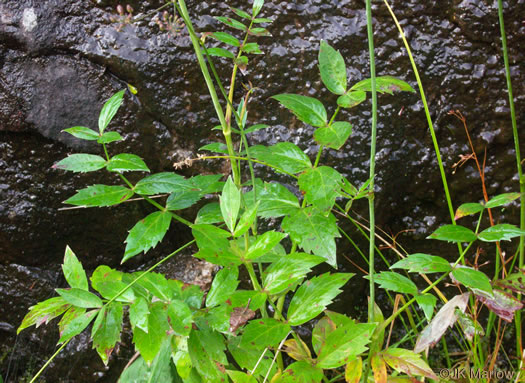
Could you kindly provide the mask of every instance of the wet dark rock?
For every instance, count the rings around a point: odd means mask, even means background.
[[[114,208],[61,210],[62,202],[77,190],[93,183],[118,183],[118,178],[102,173],[75,175],[51,169],[53,164],[68,154],[79,151],[99,153],[99,148],[60,132],[76,124],[96,128],[99,109],[111,94],[131,83],[140,91],[135,97],[127,93],[124,105],[109,129],[120,132],[126,140],[110,145],[110,153],[125,152],[140,154],[154,172],[172,169],[171,163],[193,156],[201,145],[221,139],[211,128],[218,124],[186,34],[160,32],[155,22],[146,19],[133,26],[110,22],[119,1],[6,0],[0,3],[0,277],[2,353],[14,352],[2,360],[2,376],[9,370],[9,382],[35,371],[53,351],[57,336],[54,326],[23,331],[17,339],[15,331],[29,306],[53,294],[53,289],[64,284],[59,272],[65,244],[71,245],[90,273],[100,262],[116,267],[120,262],[127,230],[153,210],[144,202],[128,203]],[[490,195],[518,189],[496,7],[493,1],[454,0],[425,2],[394,0],[392,4],[411,44],[429,102],[455,205],[481,199],[481,189],[473,162],[452,171],[451,166],[469,149],[461,122],[447,113],[454,108],[463,111],[478,155],[487,148],[487,188]],[[272,144],[289,139],[313,155],[318,148],[310,144],[313,129],[301,123],[267,96],[285,92],[300,93],[320,98],[331,112],[337,99],[323,88],[316,63],[319,39],[326,39],[344,55],[351,83],[369,76],[364,2],[342,0],[334,3],[312,0],[303,3],[284,1],[266,3],[264,14],[276,21],[268,27],[273,36],[257,39],[265,55],[252,57],[243,78],[262,88],[252,99],[248,123],[263,122],[273,126],[249,138],[252,143]],[[379,148],[377,158],[377,223],[390,234],[413,229],[399,237],[410,251],[433,251],[432,241],[422,241],[433,230],[449,219],[422,104],[417,95],[380,96]],[[121,352],[114,355],[108,371],[97,358],[85,338],[72,342],[45,374],[49,382],[114,382],[130,354],[130,340],[124,337]],[[369,103],[338,115],[354,125],[354,134],[341,151],[326,150],[321,161],[334,166],[357,185],[368,179]],[[395,75],[416,85],[404,47],[386,8],[378,3],[373,7],[378,75]],[[525,26],[520,18],[525,12],[525,1],[506,2],[505,14],[518,122],[525,118],[524,44]],[[127,270],[143,269],[182,244],[190,236],[187,230],[173,223],[166,241],[152,252],[132,259]],[[189,7],[199,31],[224,29],[213,17],[228,13],[224,2],[190,2]],[[200,276],[201,264],[195,264],[188,252],[163,266],[162,271],[181,279]],[[366,297],[366,287],[355,277],[353,293],[339,299],[356,317],[367,302],[354,299],[358,290]],[[144,15],[165,2],[129,0],[135,15]],[[181,171],[186,175],[222,170],[219,163],[198,163]],[[517,205],[512,205],[503,212],[495,212],[498,219],[517,220]],[[228,65],[217,59],[216,66],[223,81],[229,79]],[[341,253],[354,257],[356,251],[340,241]],[[257,175],[268,176],[266,169],[256,165]],[[366,206],[356,203],[357,212],[366,212]],[[283,176],[273,177],[288,184],[290,180]],[[341,267],[350,267],[342,258]],[[230,5],[246,7],[238,1]]]

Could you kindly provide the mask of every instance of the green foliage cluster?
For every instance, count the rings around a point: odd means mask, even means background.
[[[408,83],[388,76],[366,79],[349,87],[345,62],[340,53],[322,40],[318,60],[321,80],[327,89],[338,97],[331,117],[320,100],[298,94],[280,94],[272,97],[301,121],[316,128],[312,139],[320,146],[315,160],[290,141],[268,146],[248,146],[246,135],[268,126],[260,124],[246,127],[251,88],[235,109],[232,92],[227,95],[218,78],[214,77],[227,102],[226,118],[218,112],[226,142],[208,145],[202,149],[217,153],[201,158],[222,158],[231,161],[233,177],[220,174],[185,177],[172,172],[154,173],[132,184],[124,174],[128,172],[151,173],[141,157],[126,152],[110,156],[106,145],[123,139],[118,133],[106,130],[123,102],[125,91],[117,92],[101,109],[98,132],[82,125],[64,130],[79,139],[97,141],[106,155],[72,154],[53,167],[70,172],[91,172],[105,169],[121,179],[122,185],[94,185],[84,188],[64,202],[71,205],[95,207],[114,206],[138,195],[159,209],[137,222],[127,237],[122,263],[155,247],[165,237],[173,219],[190,227],[195,239],[164,259],[170,258],[189,245],[196,244],[195,256],[220,267],[208,292],[152,271],[125,273],[101,264],[88,279],[81,262],[67,246],[62,270],[70,288],[56,289],[58,295],[32,307],[17,331],[59,318],[60,344],[64,345],[91,325],[91,340],[102,361],[107,364],[120,337],[126,312],[130,320],[137,357],[121,374],[119,382],[232,382],[236,383],[279,382],[358,382],[373,379],[377,382],[409,382],[412,377],[438,379],[427,363],[424,352],[439,341],[450,326],[456,325],[471,345],[483,337],[483,329],[468,306],[481,304],[509,323],[523,304],[512,293],[524,293],[523,272],[512,273],[496,281],[463,261],[474,243],[500,242],[524,235],[524,231],[510,224],[500,224],[481,230],[481,218],[487,209],[503,206],[521,197],[519,193],[497,195],[485,203],[467,203],[457,209],[455,219],[478,214],[476,230],[455,224],[444,225],[428,236],[432,239],[462,244],[460,256],[452,263],[440,256],[418,253],[408,255],[373,277],[379,288],[395,293],[405,304],[386,319],[378,305],[374,306],[374,322],[363,323],[327,309],[354,274],[333,272],[312,276],[312,269],[323,262],[337,269],[336,238],[342,236],[337,217],[347,220],[354,200],[374,197],[366,182],[358,188],[334,168],[319,164],[323,148],[342,149],[353,131],[350,123],[336,119],[341,108],[353,108],[364,101],[375,83],[376,92],[414,91]],[[215,73],[211,55],[231,61],[235,72],[249,63],[247,54],[262,54],[258,45],[247,37],[269,35],[260,25],[272,20],[258,17],[264,1],[255,0],[251,13],[232,8],[238,18],[218,17],[221,22],[246,34],[243,42],[227,32],[211,32],[197,40],[183,1],[173,4],[188,29],[207,83],[213,82],[206,65]],[[280,183],[255,178],[252,163],[259,163],[297,183],[302,200]],[[401,313],[409,313],[410,323],[407,336],[391,346],[385,339],[385,331]],[[177,213],[212,195],[219,197],[205,204],[191,223]],[[437,286],[448,279],[464,291],[447,300]],[[422,291],[410,277],[416,275],[438,274]],[[239,289],[239,273],[244,267],[254,289]],[[311,342],[302,340],[296,327],[308,324],[313,328]],[[271,219],[279,223],[272,229],[261,232],[261,222]],[[209,47],[204,44],[208,36],[222,45]],[[231,140],[232,131],[240,139],[236,150]],[[293,361],[286,366],[281,355],[285,352]],[[243,178],[243,163],[248,164],[249,174]],[[436,313],[438,299],[445,303]],[[152,197],[165,194],[169,197],[160,200]],[[232,127],[232,114],[237,125]]]

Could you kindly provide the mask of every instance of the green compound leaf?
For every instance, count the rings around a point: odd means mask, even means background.
[[[296,283],[300,281],[310,272],[311,268],[325,261],[324,258],[313,255],[302,253],[294,253],[281,258],[281,259],[276,262],[271,264],[265,271],[263,285],[266,292],[271,295],[279,294],[296,285]]]
[[[227,17],[217,16],[219,17],[215,17],[216,19],[225,24],[233,28],[245,31],[247,30],[247,27],[242,23],[237,20]]]
[[[250,20],[252,19],[252,16],[246,12],[240,9],[234,7],[230,7],[230,8],[234,13],[243,18]]]
[[[224,176],[221,174],[215,174],[211,175],[199,175],[191,177],[188,181],[191,186],[192,191],[199,191],[202,196],[222,191],[224,186],[224,182],[218,181]]]
[[[148,304],[146,300],[142,297],[138,297],[133,304],[129,306],[129,316],[130,322],[133,328],[137,327],[146,332],[148,331],[148,320],[150,312]]]
[[[189,336],[188,345],[188,349],[193,365],[201,375],[206,377],[207,381],[212,382],[227,382],[227,376],[224,371],[224,366],[228,364],[227,358],[224,352],[225,348],[223,336],[216,332],[203,329],[199,331],[193,330]]]
[[[113,269],[105,265],[99,265],[90,278],[91,280],[92,288],[99,292],[105,299],[114,299],[118,301],[127,303],[135,301],[135,295],[133,289],[129,288],[122,293],[120,292],[127,287],[127,283],[122,282],[123,273]]]
[[[256,220],[257,210],[259,203],[258,201],[255,205],[249,207],[243,214],[240,218],[238,224],[235,229],[234,234],[233,232],[234,237],[239,237],[246,233]]]
[[[493,292],[491,284],[489,279],[483,272],[467,267],[461,267],[457,266],[452,272],[453,277],[460,283],[467,287],[471,289],[480,290],[492,296]]]
[[[391,291],[416,295],[418,294],[417,286],[411,280],[404,276],[394,272],[381,272],[374,277],[374,281],[382,288]]]
[[[98,124],[99,128],[100,134],[102,134],[109,124],[118,110],[122,103],[123,97],[126,90],[121,90],[112,96],[105,104],[100,112]]]
[[[82,289],[88,291],[88,284],[87,277],[82,265],[69,246],[66,246],[64,261],[62,267],[63,272],[66,280],[71,287],[76,288]]]
[[[288,366],[282,373],[277,382],[282,383],[321,383],[323,379],[324,375],[322,369],[311,365],[305,361],[297,361]]]
[[[77,307],[86,308],[99,308],[103,305],[102,301],[99,297],[92,293],[88,291],[76,288],[71,288],[69,289],[56,289],[56,292],[68,303]]]
[[[168,322],[168,315],[163,302],[156,302],[150,306],[150,313],[148,319],[148,331],[146,332],[138,327],[133,328],[133,342],[143,358],[149,365],[154,360],[160,349],[164,340],[169,337],[168,332],[170,328]]]
[[[326,166],[322,166],[313,169],[309,169],[299,176],[298,183],[299,187],[305,194],[306,201],[316,207],[320,210],[325,211],[330,210],[333,206],[338,195],[340,195],[341,187],[343,179],[342,175],[333,168]]]
[[[286,237],[286,234],[284,233],[272,231],[268,231],[258,236],[254,243],[250,245],[244,257],[245,259],[250,260],[256,259],[271,251],[280,241]]]
[[[100,136],[98,135],[100,134],[95,131],[87,127],[79,126],[75,126],[75,127],[64,129],[63,132],[66,132],[72,135],[77,138],[85,140],[97,140]]]
[[[276,373],[277,368],[276,363],[272,363],[273,355],[272,351],[268,350],[265,352],[261,359],[262,350],[258,350],[257,348],[249,347],[241,348],[240,345],[242,336],[237,336],[228,338],[228,349],[231,354],[239,366],[243,369],[252,371],[252,375],[264,377],[270,369],[270,376]]]
[[[58,344],[66,342],[77,335],[81,333],[91,322],[99,311],[99,309],[95,309],[84,313],[76,317],[66,324],[60,332],[60,338]]]
[[[202,192],[193,190],[182,189],[174,192],[168,197],[166,204],[166,208],[173,211],[185,209],[193,205],[200,200],[202,196]]]
[[[336,330],[337,324],[331,319],[327,316],[326,316],[317,321],[312,332],[312,345],[314,350],[317,355],[320,353],[322,347],[325,345],[327,336],[332,332]]]
[[[279,168],[286,172],[294,174],[312,168],[311,162],[307,155],[298,147],[294,144],[289,142],[282,142],[275,145],[268,147],[257,145],[250,148],[250,152],[251,156],[259,160],[277,168]]]
[[[389,348],[382,352],[382,356],[386,363],[387,363],[394,369],[399,372],[405,373],[411,376],[423,376],[430,379],[439,380],[435,374],[425,361],[421,359],[421,356],[409,350],[398,348]]]
[[[492,198],[485,204],[485,208],[492,208],[496,207],[503,206],[519,198],[521,194],[516,192],[512,193],[506,193],[498,195]]]
[[[366,92],[364,91],[351,91],[340,96],[337,100],[338,107],[339,106],[345,108],[350,108],[355,106],[358,105],[366,100]]]
[[[237,47],[240,47],[240,41],[235,37],[228,33],[224,32],[215,32],[210,35],[210,36],[221,42]]]
[[[243,51],[247,53],[256,54],[263,54],[263,53],[260,49],[259,45],[256,43],[248,43],[243,46]]]
[[[336,218],[330,212],[327,217],[312,207],[298,210],[295,214],[284,218],[281,225],[283,230],[290,235],[290,238],[300,246],[305,251],[325,258],[327,263],[334,267],[337,267],[336,258],[336,249],[335,238],[340,236],[336,222]]]
[[[126,245],[125,253],[122,260],[122,263],[134,256],[142,252],[145,253],[156,246],[164,237],[169,228],[171,221],[171,213],[163,211],[159,211],[151,214],[138,222],[130,231],[128,236],[125,241]]]
[[[451,242],[474,242],[477,238],[476,234],[471,230],[467,228],[462,226],[449,224],[450,225],[444,225],[440,227],[433,233],[427,238],[430,239],[434,239]]]
[[[524,231],[513,225],[509,224],[499,224],[488,228],[479,233],[478,237],[481,241],[490,242],[495,242],[505,240],[510,240],[513,238],[525,235],[525,231]]]
[[[125,201],[130,198],[133,194],[132,190],[122,186],[93,185],[79,191],[63,203],[80,206],[99,206],[99,207],[116,205]]]
[[[135,277],[141,275],[141,279],[137,280],[136,285],[144,289],[160,300],[166,301],[170,301],[174,294],[176,298],[180,298],[180,291],[176,287],[172,289],[165,276],[158,273],[150,272],[143,276],[142,277],[142,273],[136,273],[131,277]]]
[[[192,328],[193,318],[192,312],[186,303],[178,300],[173,300],[168,307],[168,319],[169,323],[175,334],[182,336],[188,336]]]
[[[443,272],[448,272],[452,270],[450,263],[446,260],[440,257],[421,253],[418,253],[409,255],[405,258],[397,262],[389,268],[394,269],[396,268],[401,269],[405,269],[411,272],[426,274],[430,273]]]
[[[484,208],[483,204],[477,203],[467,203],[460,205],[460,206],[456,211],[454,219],[457,220],[465,216],[471,215],[479,212],[483,210]]]
[[[280,94],[272,97],[281,103],[285,107],[291,111],[300,120],[310,125],[317,127],[324,127],[327,123],[327,113],[323,104],[318,100],[314,98],[296,94]]]
[[[276,347],[287,335],[291,329],[290,325],[277,320],[273,318],[263,318],[250,321],[245,327],[240,346],[242,348],[256,348],[259,350],[263,350],[267,347]]]
[[[107,170],[116,172],[135,171],[141,171],[150,172],[148,167],[140,157],[133,154],[122,153],[114,156],[109,161],[107,165]]]
[[[35,306],[30,307],[29,311],[24,318],[21,324],[17,330],[17,335],[24,329],[33,325],[39,326],[44,323],[46,324],[54,318],[64,313],[71,305],[63,299],[61,296],[48,299],[35,305]]]
[[[223,221],[222,214],[219,203],[213,202],[203,206],[199,211],[195,220],[195,224],[207,224],[222,223]]]
[[[355,274],[347,273],[338,273],[334,274],[326,273],[313,278],[301,285],[293,297],[288,310],[288,323],[294,326],[300,325],[314,318],[324,310],[341,291],[340,288]]]
[[[258,15],[262,8],[264,4],[264,0],[254,0],[253,3],[252,9],[252,13],[253,17],[256,17]]]
[[[178,190],[184,190],[191,189],[191,186],[188,180],[181,176],[174,173],[165,172],[161,173],[158,173],[144,178],[135,185],[135,192],[142,195],[150,195],[166,193],[171,193]]]
[[[319,57],[319,67],[322,81],[328,90],[335,94],[341,95],[346,92],[347,82],[346,66],[343,58],[340,52],[331,47],[329,44],[322,40],[320,44]]]
[[[228,370],[226,371],[233,383],[257,383],[257,381],[255,377],[251,375],[249,375],[240,371]]]
[[[239,283],[238,278],[238,268],[224,268],[218,272],[215,276],[210,289],[207,296],[206,301],[206,307],[214,307],[225,302],[236,290]]]
[[[65,170],[75,172],[90,172],[98,170],[106,166],[106,160],[98,155],[86,154],[72,154],[52,166],[52,168],[57,169]]]
[[[66,326],[68,326],[73,320],[86,313],[86,309],[74,306],[70,306],[59,321],[58,326],[60,336],[62,336],[62,334]]]
[[[223,218],[229,230],[233,233],[234,231],[241,203],[241,193],[232,180],[230,175],[224,186],[222,193],[220,197],[220,206]]]
[[[192,226],[192,232],[200,251],[195,256],[206,260],[211,263],[224,266],[236,266],[242,263],[241,259],[231,251],[229,241],[226,239],[232,234],[215,226],[206,224],[197,224]]]
[[[352,132],[352,125],[347,122],[342,122],[338,121],[333,123],[326,127],[318,128],[314,133],[314,138],[316,142],[320,144],[337,150],[341,148],[346,142]]]
[[[244,130],[244,132],[245,134],[252,133],[259,130],[265,129],[270,127],[269,125],[263,124],[256,124]]]
[[[377,92],[382,93],[387,93],[392,95],[394,91],[401,91],[416,92],[408,83],[393,77],[389,76],[380,76],[376,78],[376,88]],[[365,79],[352,86],[350,90],[353,91],[366,91],[371,92],[371,79]]]
[[[214,47],[212,48],[208,48],[207,51],[210,56],[222,57],[232,59],[236,58],[235,57],[235,55],[231,52],[226,49],[218,47]]]
[[[123,140],[122,136],[117,132],[106,132],[101,135],[96,141],[100,144],[105,144],[117,141],[119,141]]]
[[[370,342],[375,325],[376,324],[368,323],[357,324],[353,321],[350,322],[338,327],[327,335],[322,346],[319,351],[316,366],[323,368],[337,368],[349,362],[367,349],[366,345]]]
[[[437,298],[433,295],[429,294],[425,294],[423,295],[419,295],[415,297],[416,301],[425,314],[426,319],[430,321],[433,315],[435,307],[437,302]]]
[[[116,344],[120,339],[120,334],[122,329],[123,311],[122,303],[113,302],[100,310],[94,324],[93,324],[91,336],[93,340],[93,348],[95,348],[105,365],[107,365],[110,356]]]
[[[258,202],[257,216],[264,218],[274,218],[293,214],[299,210],[300,206],[297,197],[284,186],[279,183],[265,183],[263,187],[257,187],[257,204]],[[253,205],[253,190],[245,194],[245,200],[248,206]]]
[[[171,347],[170,340],[166,339],[163,343],[159,352],[150,367],[140,355],[129,367],[124,370],[117,383],[144,383],[167,382],[180,382],[180,377],[172,370],[171,355],[172,352]]]

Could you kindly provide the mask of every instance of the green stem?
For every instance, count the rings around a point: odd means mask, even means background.
[[[372,100],[372,119],[371,136],[370,159],[370,166],[369,201],[369,223],[370,227],[369,248],[369,269],[370,297],[368,311],[368,318],[370,323],[374,322],[375,283],[374,278],[375,271],[374,268],[375,244],[375,221],[374,198],[375,159],[376,153],[377,119],[377,98],[376,83],[375,60],[373,34],[373,23],[371,9],[371,0],[366,0],[367,33],[368,37],[369,56]]]
[[[233,158],[235,154],[231,137],[231,128],[227,123],[221,106],[211,77],[201,51],[199,39],[196,35],[188,13],[186,5],[184,0],[178,0],[179,9],[180,13],[189,33],[199,65],[209,91],[216,113],[221,125],[230,157]],[[237,167],[233,160],[231,163],[233,175],[235,183],[239,185],[240,179],[240,175]]]
[[[66,346],[72,338],[67,341],[63,343],[61,347],[51,356],[41,368],[33,377],[29,383],[34,383],[36,380],[42,373],[47,367],[54,359]]]
[[[498,0],[498,12],[503,53],[507,86],[508,92],[513,134],[515,147],[515,154],[520,186],[520,226],[521,230],[525,230],[525,181],[522,170],[518,131],[517,130],[517,124],[513,94],[509,60],[508,55],[507,42],[504,23],[503,10],[503,4],[502,0]],[[517,354],[520,359],[523,358],[522,337],[521,312],[517,310],[515,320]],[[524,258],[525,236],[521,235],[519,245],[519,259],[518,263],[521,270],[524,266]],[[517,298],[519,301],[521,297],[520,293]]]
[[[371,10],[371,0],[366,0],[367,33],[369,53],[372,103],[372,118],[371,135],[370,158],[370,170],[369,168],[370,181],[368,190],[369,214],[369,228],[370,233],[369,242],[369,290],[368,317],[368,322],[372,324],[375,320],[374,315],[375,289],[375,266],[374,262],[375,252],[375,221],[374,198],[375,159],[376,153],[377,119],[377,98],[376,83],[375,62],[373,32],[373,22]],[[362,381],[367,382],[370,369],[370,364],[372,352],[369,353],[364,375]]]
[[[438,163],[446,198],[450,216],[451,218],[452,224],[456,224],[454,217],[454,212],[452,202],[449,191],[445,172],[434,128],[424,90],[421,79],[410,48],[405,36],[404,32],[387,0],[384,1],[397,27],[408,54],[417,82],[423,104],[428,125],[430,131],[435,153]],[[458,248],[461,254],[461,251],[460,245]]]

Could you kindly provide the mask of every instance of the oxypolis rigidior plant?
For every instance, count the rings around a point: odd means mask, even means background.
[[[108,145],[123,138],[107,128],[123,101],[125,90],[118,92],[105,103],[100,114],[98,131],[79,126],[64,130],[79,139],[97,141],[105,155],[72,154],[53,167],[74,172],[109,171],[122,180],[121,186],[93,185],[79,191],[64,203],[79,206],[100,207],[120,204],[138,195],[159,209],[143,218],[128,232],[122,263],[156,246],[164,237],[173,219],[190,227],[194,238],[145,272],[125,273],[103,265],[98,267],[89,279],[72,250],[67,246],[62,270],[70,288],[57,289],[58,296],[33,305],[17,331],[63,316],[58,323],[62,347],[91,324],[92,345],[106,364],[120,338],[124,313],[128,311],[137,357],[123,372],[118,382],[305,382],[368,381],[368,371],[376,382],[409,382],[409,377],[438,378],[420,353],[437,343],[448,328],[457,322],[469,343],[484,335],[482,327],[467,309],[469,303],[482,303],[507,322],[522,305],[510,292],[524,292],[523,273],[511,273],[505,279],[491,282],[485,274],[464,264],[463,260],[475,241],[491,242],[511,239],[524,233],[513,225],[501,224],[480,231],[481,216],[486,209],[502,206],[520,197],[519,193],[501,194],[486,202],[460,205],[455,218],[479,213],[476,231],[457,225],[444,225],[429,238],[468,244],[454,264],[441,257],[425,254],[410,254],[391,266],[391,270],[401,269],[422,275],[440,273],[422,292],[410,278],[393,270],[375,274],[375,282],[383,289],[399,294],[404,305],[386,319],[376,304],[373,323],[360,323],[346,315],[326,310],[353,274],[330,272],[309,277],[312,268],[324,262],[337,268],[336,238],[342,236],[335,213],[345,219],[355,199],[372,198],[365,183],[358,189],[332,167],[319,164],[323,147],[340,150],[351,136],[352,125],[336,119],[341,108],[351,108],[365,101],[372,83],[369,79],[348,86],[344,57],[326,42],[320,41],[319,66],[322,83],[339,98],[330,118],[321,100],[297,94],[281,94],[272,97],[303,122],[316,128],[312,137],[320,148],[313,160],[292,142],[281,142],[272,146],[249,146],[245,136],[267,125],[246,126],[251,88],[234,109],[233,91],[237,69],[248,65],[248,54],[261,54],[258,44],[247,39],[269,33],[259,26],[272,20],[258,17],[264,1],[255,0],[251,13],[232,8],[238,18],[218,17],[221,22],[246,34],[242,41],[227,32],[206,33],[200,38],[196,37],[183,0],[172,3],[188,30],[217,112],[227,145],[210,143],[202,150],[218,152],[197,159],[220,158],[231,161],[233,176],[218,174],[186,178],[173,172],[155,173],[131,184],[125,172],[151,172],[140,156],[127,153],[110,155]],[[220,267],[208,292],[154,272],[154,268],[189,246],[196,244],[195,256]],[[414,324],[411,335],[392,345],[385,341],[385,329],[404,311],[428,323],[422,331]],[[252,163],[264,164],[275,172],[287,174],[302,194],[302,200],[280,183],[257,179],[253,172]],[[224,91],[209,56],[219,56],[234,63],[229,95]],[[386,75],[375,79],[377,92],[414,91],[409,84]],[[191,223],[177,213],[193,205],[207,195],[218,195],[218,201],[206,203]],[[466,291],[447,300],[436,286],[449,275],[454,283],[465,287]],[[295,328],[315,320],[311,341],[301,339]],[[253,290],[239,289],[239,269],[245,268],[250,278]],[[271,218],[281,221],[275,229],[261,232],[258,223]],[[208,65],[228,105],[222,112]],[[437,297],[430,292],[434,290],[445,304],[434,316]],[[241,163],[248,163],[249,176],[243,178]],[[205,46],[210,37],[223,46]],[[284,351],[293,360],[285,365],[282,355]],[[412,304],[416,303],[425,317],[421,319]],[[413,350],[405,348],[417,337]],[[152,197],[169,193],[165,200]]]

